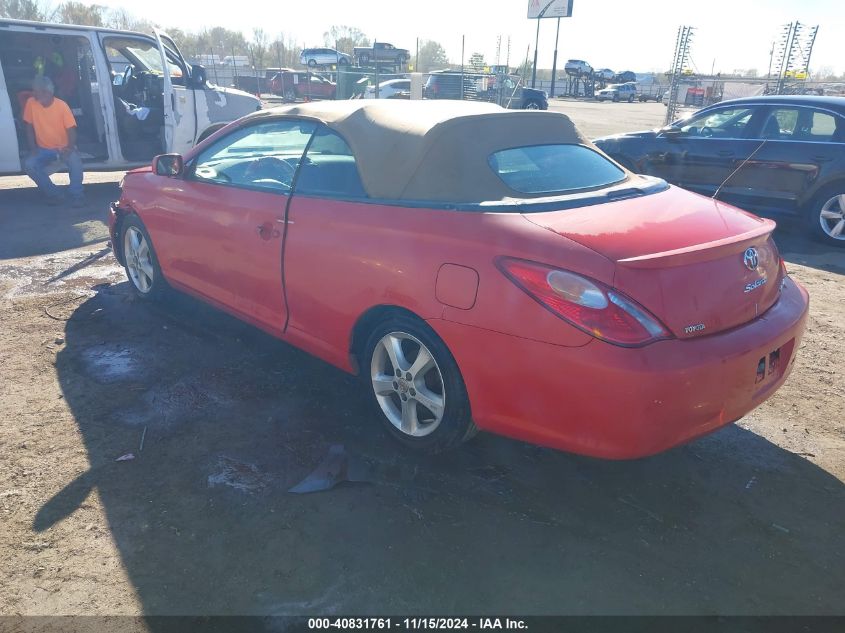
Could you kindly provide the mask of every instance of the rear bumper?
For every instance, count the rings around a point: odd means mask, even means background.
[[[806,324],[809,303],[806,290],[788,277],[778,302],[758,319],[729,331],[693,339],[663,341],[638,349],[621,348],[596,340],[582,347],[568,348],[515,337],[441,320],[429,322],[449,347],[462,371],[476,424],[487,431],[572,452],[613,459],[636,458],[654,454],[713,431],[744,416],[771,396],[789,376]],[[779,361],[770,364],[771,353],[780,350]],[[761,358],[766,366],[761,380],[758,373]]]

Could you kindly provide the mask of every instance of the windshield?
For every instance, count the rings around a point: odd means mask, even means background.
[[[130,39],[108,38],[106,45],[107,53],[110,59],[128,58],[131,62],[142,66],[141,70],[145,70],[159,76],[164,74],[158,47],[153,43],[138,39]],[[166,47],[168,67],[171,78],[180,78],[184,75],[181,68],[174,60],[176,55]]]
[[[546,193],[567,193],[572,191],[599,188],[620,182],[625,179],[625,172],[598,152],[584,146],[571,144],[529,146],[504,150],[493,153],[488,160],[490,166],[508,187],[521,193],[531,194]]]

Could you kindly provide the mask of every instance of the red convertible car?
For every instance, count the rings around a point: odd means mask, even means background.
[[[229,125],[184,155],[161,155],[149,167],[128,173],[110,219],[115,256],[125,267],[133,290],[142,298],[159,298],[169,286],[190,293],[338,367],[361,376],[376,412],[392,435],[410,446],[430,452],[456,446],[480,429],[560,449],[609,458],[631,458],[656,453],[736,421],[771,396],[789,375],[807,319],[808,295],[787,273],[771,236],[774,222],[623,169],[582,137],[563,113],[508,111],[487,103],[383,101],[321,102],[258,112]]]

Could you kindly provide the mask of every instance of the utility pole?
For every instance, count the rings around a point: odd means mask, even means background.
[[[537,25],[535,41],[535,46],[534,61],[532,71],[532,80],[531,87],[534,88],[536,83],[536,77],[538,57],[539,28],[540,23],[540,19],[538,17],[537,21]]]
[[[554,53],[552,70],[551,85],[550,90],[549,97],[554,97],[556,76],[556,67],[558,52],[559,31],[560,25],[560,17],[557,18],[556,32],[556,36]]]
[[[462,35],[462,46],[461,69],[461,87],[460,91],[461,99],[462,101],[464,97],[464,68],[465,46],[465,35]]]

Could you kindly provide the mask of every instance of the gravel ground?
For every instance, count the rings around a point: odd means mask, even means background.
[[[845,599],[845,314],[842,289],[845,255],[782,230],[775,235],[792,273],[812,294],[809,328],[790,380],[774,397],[740,422],[702,440],[649,459],[607,463],[483,435],[460,451],[434,458],[414,457],[391,442],[372,420],[357,380],[187,297],[175,296],[162,306],[135,302],[105,243],[104,214],[121,174],[87,175],[89,206],[82,209],[44,208],[25,179],[0,178],[0,508],[0,614],[291,614],[314,613],[843,614]],[[660,124],[663,105],[558,102],[590,136]],[[297,496],[286,491],[312,470],[336,443],[364,469],[368,483],[346,483],[327,493]]]

